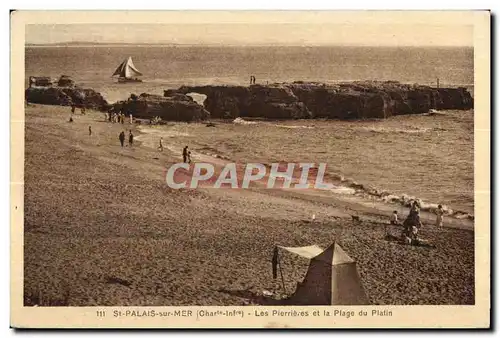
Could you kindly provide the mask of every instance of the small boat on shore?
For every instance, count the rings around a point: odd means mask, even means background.
[[[142,80],[136,77],[142,76],[142,73],[137,69],[133,63],[132,59],[129,55],[129,57],[121,63],[115,71],[112,76],[118,76],[118,83],[142,82]]]

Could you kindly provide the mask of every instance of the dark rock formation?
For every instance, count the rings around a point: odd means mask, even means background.
[[[46,87],[51,86],[53,85],[52,80],[50,77],[39,77],[31,76],[29,79],[29,86],[39,86]]]
[[[69,76],[63,75],[62,74],[57,83],[57,85],[60,87],[71,87],[75,86],[75,83]]]
[[[74,87],[75,88],[65,87],[32,87],[25,90],[25,97],[28,102],[41,104],[56,105],[69,106],[74,105],[78,107],[84,107],[88,109],[93,109],[103,111],[107,110],[109,105],[108,104],[101,94],[91,89],[85,89]]]
[[[298,99],[289,87],[278,85],[271,86],[253,85],[249,87],[237,86],[213,86],[191,87],[183,86],[174,92],[186,94],[192,92],[208,95],[204,103],[205,108],[210,112],[211,117],[220,118],[253,117],[263,117],[281,119],[310,118],[312,115],[305,104]],[[174,91],[165,91],[165,94],[173,95]]]
[[[322,118],[345,119],[386,118],[394,115],[427,113],[431,109],[473,109],[473,98],[465,88],[434,88],[426,86],[403,84],[392,81],[383,82],[371,81],[364,81],[329,85],[318,83],[310,83],[298,82],[266,85],[236,86],[201,86],[197,87],[183,86],[176,90],[165,91],[165,95],[187,94],[193,92],[208,95],[203,105],[210,112],[212,117],[220,118],[253,117],[289,119],[294,118]]]
[[[158,116],[167,121],[183,121],[188,122],[193,121],[204,120],[210,117],[210,113],[202,106],[193,101],[191,97],[178,93],[174,93],[175,95],[167,97],[143,93],[139,96],[133,95],[127,100],[118,102],[112,106],[114,111],[122,111],[127,114],[132,113],[134,117],[141,118],[151,118]]]
[[[187,95],[174,91],[166,90],[168,91],[164,91],[164,97],[167,97],[182,101],[190,102],[194,102],[193,98]],[[147,94],[141,94],[144,95],[149,95]]]

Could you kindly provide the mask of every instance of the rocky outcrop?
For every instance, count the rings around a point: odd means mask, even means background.
[[[180,93],[167,97],[143,93],[139,96],[133,95],[127,100],[118,102],[113,105],[113,111],[121,111],[127,114],[131,113],[134,117],[141,118],[151,118],[158,116],[167,121],[182,121],[187,122],[205,120],[210,117],[210,113],[202,106],[193,101],[190,97]]]
[[[35,86],[48,87],[53,85],[52,78],[44,76],[37,77],[33,76],[30,76],[29,79],[29,86]]]
[[[107,110],[109,106],[106,100],[102,96],[101,94],[91,89],[86,89],[75,87],[31,87],[25,90],[25,97],[27,102],[34,103],[52,105],[70,106],[74,105],[78,107],[84,107],[88,109],[93,109],[103,111]]]
[[[239,86],[208,86],[194,87],[182,86],[176,91],[165,91],[165,94],[171,95],[175,92],[185,94],[193,92],[207,95],[204,105],[213,118],[228,118],[233,119],[237,117],[263,117],[281,119],[310,118],[312,115],[305,104],[298,99],[289,87],[280,85],[268,86],[254,85],[249,87]]]
[[[65,75],[61,75],[61,76],[58,80],[57,85],[60,87],[71,87],[75,86],[75,83],[73,79],[71,79],[71,77]]]
[[[185,94],[193,92],[208,95],[203,105],[216,118],[256,117],[281,119],[308,118],[356,119],[371,118],[386,118],[394,115],[427,113],[431,109],[471,109],[473,105],[473,98],[465,88],[434,88],[426,86],[403,84],[392,81],[383,82],[371,81],[365,81],[328,85],[321,83],[313,83],[297,82],[266,85],[236,86],[183,86],[176,90],[165,91],[165,95]]]

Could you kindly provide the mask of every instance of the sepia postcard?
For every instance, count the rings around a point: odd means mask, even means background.
[[[11,326],[17,328],[490,328],[490,11],[11,11]]]

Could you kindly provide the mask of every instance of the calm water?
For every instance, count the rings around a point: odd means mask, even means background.
[[[301,80],[310,80],[323,82],[349,80],[395,80],[403,82],[426,84],[435,84],[437,78],[444,84],[473,84],[473,48],[407,48],[339,47],[56,47],[26,48],[26,76],[32,75],[57,77],[63,74],[71,76],[80,84],[94,88],[102,92],[109,101],[114,101],[128,97],[131,92],[139,93],[146,92],[163,94],[163,89],[174,88],[184,84],[192,85],[207,84],[248,84],[250,75],[255,75],[259,83]],[[116,68],[127,56],[132,56],[136,66],[144,75],[144,84],[115,84],[110,76]]]
[[[111,102],[144,92],[162,94],[164,89],[176,88],[184,84],[247,84],[252,73],[259,83],[301,80],[311,80],[324,82],[350,80],[394,80],[413,83],[435,84],[437,76],[442,84],[473,85],[473,50],[469,48],[390,48],[342,47],[98,47],[46,48],[26,48],[26,75],[58,77],[62,74],[72,76],[78,84],[95,89],[100,92]],[[449,112],[439,117],[415,116],[400,116],[383,121],[358,123],[354,125],[350,122],[326,122],[315,127],[336,130],[331,139],[310,140],[317,149],[328,148],[326,155],[316,154],[314,159],[336,164],[334,170],[363,183],[368,183],[400,194],[405,193],[472,213],[474,206],[473,112]],[[145,82],[138,84],[117,84],[110,76],[127,55],[132,57],[136,66],[143,73]],[[220,143],[241,142],[241,138],[251,136],[223,134],[218,136]],[[284,147],[276,150],[284,159],[297,153],[295,145],[289,155]],[[304,154],[315,152],[304,148]],[[270,135],[265,135],[264,140],[269,140]],[[257,140],[247,140],[248,145]],[[266,159],[270,154],[262,154]]]

